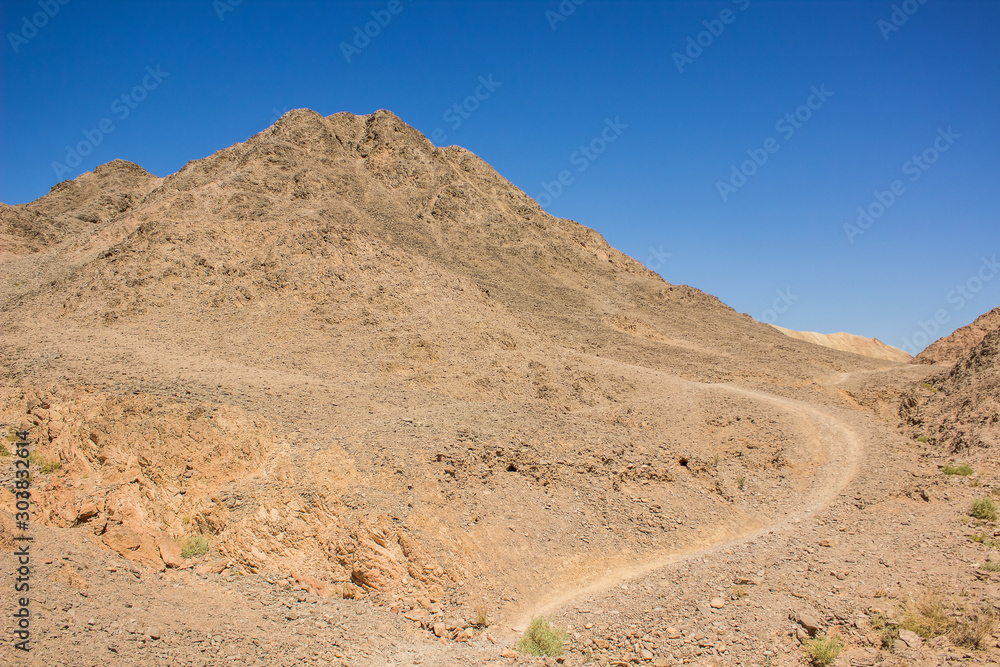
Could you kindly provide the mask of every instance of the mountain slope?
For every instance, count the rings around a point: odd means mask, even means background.
[[[916,434],[927,436],[933,442],[952,452],[978,448],[996,449],[1000,444],[1000,325],[990,332],[943,376],[932,379],[927,384],[929,389],[918,393],[903,403],[902,414]]]
[[[964,357],[984,339],[986,335],[1000,326],[1000,306],[985,313],[969,324],[956,330],[951,334],[937,340],[929,345],[914,358],[914,363],[928,364],[943,363],[955,363]]]

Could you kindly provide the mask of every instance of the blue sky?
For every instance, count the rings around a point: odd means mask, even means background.
[[[589,0],[498,2],[399,0],[364,3],[203,0],[178,2],[85,2],[81,0],[4,1],[0,112],[0,202],[19,203],[36,199],[58,182],[116,158],[128,159],[161,176],[263,130],[288,108],[308,107],[325,114],[389,109],[442,145],[459,144],[478,154],[555,215],[580,221],[672,282],[691,284],[756,317],[795,329],[855,332],[914,350],[1000,304],[1000,206],[997,195],[1000,178],[1000,3],[990,1],[608,2]],[[82,145],[88,155],[77,158],[66,149]]]

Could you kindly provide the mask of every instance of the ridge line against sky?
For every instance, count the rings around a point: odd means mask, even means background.
[[[221,0],[145,3],[34,0],[3,3],[0,202],[32,201],[57,183],[119,157],[161,176],[251,136],[292,108],[364,114],[388,108],[439,145],[459,144],[477,154],[555,215],[580,221],[672,283],[692,284],[757,319],[793,329],[866,335],[913,352],[1000,304],[1000,238],[996,189],[1000,148],[1000,46],[994,38],[1000,2],[955,0],[788,2],[602,2],[583,0],[463,3],[404,0],[329,3]]]

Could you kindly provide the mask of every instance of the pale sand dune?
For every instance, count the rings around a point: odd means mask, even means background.
[[[868,338],[843,332],[828,334],[806,331],[797,331],[788,329],[775,325],[771,325],[786,335],[801,340],[837,350],[849,352],[875,358],[907,363],[911,360],[912,356],[902,350],[884,343],[876,338]]]

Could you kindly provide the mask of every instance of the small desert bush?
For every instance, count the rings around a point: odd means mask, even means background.
[[[949,629],[949,619],[944,598],[940,593],[933,591],[927,591],[917,599],[910,599],[905,602],[903,619],[899,627],[914,632],[925,639],[931,639],[946,634]]]
[[[806,651],[810,658],[811,664],[817,667],[826,667],[834,662],[839,655],[843,648],[843,644],[840,638],[836,636],[825,636],[809,640],[804,644]]]
[[[181,547],[181,553],[183,558],[190,558],[200,556],[209,552],[209,544],[207,538],[202,535],[192,535],[185,539]]]
[[[735,585],[732,590],[732,597],[739,600],[747,597],[751,594],[749,592],[743,585]]]
[[[983,648],[984,642],[991,637],[997,626],[997,615],[988,605],[978,610],[967,608],[964,604],[951,602],[949,610],[947,601],[941,594],[931,591],[926,593],[918,600],[908,600],[904,607],[904,617],[900,627],[915,632],[926,640],[946,635],[956,644],[975,649]],[[996,567],[1000,571],[1000,563]]]
[[[994,572],[1000,572],[1000,563],[988,560],[981,565],[982,569],[987,571]]]
[[[898,628],[884,615],[880,613],[876,613],[871,616],[871,627],[879,636],[882,648],[888,648],[892,647],[893,642],[898,636]]]
[[[999,541],[980,532],[970,534],[970,540],[976,543],[981,544],[989,548],[1000,548],[1000,541]]]
[[[532,620],[524,636],[518,643],[516,647],[519,652],[537,656],[549,656],[553,657],[561,655],[567,636],[565,631],[554,627],[543,617],[539,616]]]
[[[992,499],[986,498],[981,498],[974,501],[970,507],[969,511],[969,515],[975,518],[982,520],[995,521],[997,518],[997,508],[996,504]]]
[[[927,443],[929,440],[928,436],[924,435],[921,435],[916,438],[917,441],[921,443]]]
[[[951,634],[955,643],[964,646],[974,649],[983,649],[986,641],[990,639],[997,625],[997,617],[993,611],[987,608],[976,612],[972,612],[954,622],[954,626]]]
[[[33,465],[43,474],[49,474],[56,471],[61,467],[61,463],[58,459],[51,461],[46,460],[40,453],[34,451],[29,454],[29,462]]]
[[[480,628],[487,627],[490,623],[489,614],[486,606],[482,604],[474,606],[473,613],[473,626]]]
[[[974,470],[967,464],[963,464],[957,467],[955,466],[947,465],[943,467],[942,472],[946,475],[952,475],[969,476],[974,474]]]

